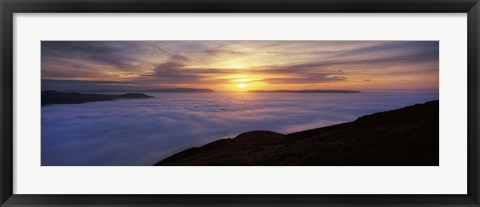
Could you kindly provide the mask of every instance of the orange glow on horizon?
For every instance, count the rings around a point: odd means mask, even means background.
[[[439,85],[438,54],[438,41],[137,41],[119,42],[113,41],[44,41],[42,45],[42,88],[59,90],[96,89],[128,89],[179,88],[206,88],[216,91],[287,90],[356,90],[360,91],[429,90],[438,90]]]

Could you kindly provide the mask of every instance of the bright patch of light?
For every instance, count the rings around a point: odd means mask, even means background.
[[[241,84],[237,84],[236,87],[240,88],[244,88],[248,86],[248,85],[244,83],[239,83]]]

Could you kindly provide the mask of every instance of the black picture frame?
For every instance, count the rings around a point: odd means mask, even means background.
[[[480,206],[479,175],[479,94],[479,33],[480,7],[479,0],[361,0],[202,0],[71,0],[0,0],[1,18],[1,43],[0,60],[1,66],[0,81],[0,106],[1,121],[0,132],[1,136],[0,145],[0,206],[178,206],[317,206],[388,206],[392,205],[405,206]],[[468,189],[468,193],[464,195],[307,195],[147,195],[29,195],[13,194],[13,110],[15,106],[13,99],[13,17],[14,13],[116,13],[116,12],[139,13],[152,13],[156,12],[177,13],[198,12],[229,13],[256,13],[260,12],[271,13],[314,13],[318,12],[339,13],[459,13],[468,13],[468,24]]]

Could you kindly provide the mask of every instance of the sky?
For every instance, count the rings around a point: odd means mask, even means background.
[[[206,88],[218,91],[282,90],[348,90],[371,91],[439,91],[439,41],[41,41],[42,90],[76,91],[89,90],[136,90],[162,88]]]

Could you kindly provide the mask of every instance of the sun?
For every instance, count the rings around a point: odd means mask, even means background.
[[[235,85],[237,86],[235,87],[242,88],[242,89],[248,86],[248,84],[244,83],[240,83]]]

